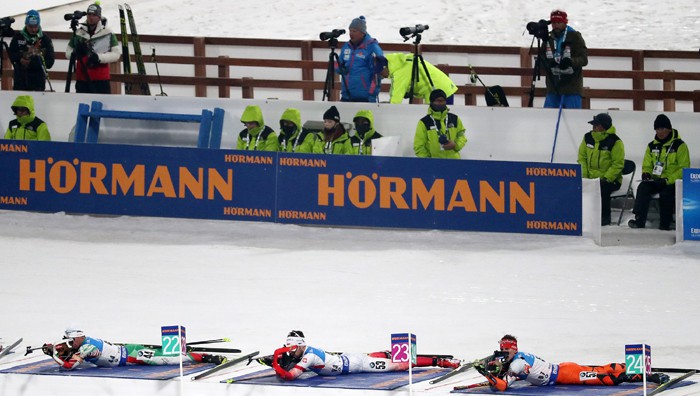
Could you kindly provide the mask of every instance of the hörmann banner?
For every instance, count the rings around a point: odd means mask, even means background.
[[[377,227],[448,229],[457,230],[581,235],[582,201],[580,165],[487,161],[453,160],[382,157],[292,155],[279,154],[277,217],[279,222]]]
[[[700,241],[700,169],[696,168],[687,168],[683,170],[683,232],[683,240],[691,240]]]
[[[144,146],[4,141],[0,146],[0,208],[37,211],[264,221],[302,224],[377,227],[445,229],[480,231],[581,235],[581,181],[579,165],[383,157],[307,155],[204,149]]]

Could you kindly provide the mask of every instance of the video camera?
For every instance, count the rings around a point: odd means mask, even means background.
[[[77,10],[72,13],[66,14],[64,16],[64,20],[67,21],[78,20],[87,15],[87,12]]]
[[[530,35],[532,35],[539,39],[543,40],[547,40],[549,32],[548,25],[550,25],[552,21],[542,19],[537,22],[532,21],[526,24],[526,28]]]
[[[320,40],[325,41],[333,39],[336,39],[341,35],[345,34],[347,32],[343,29],[335,29],[330,32],[321,32],[319,36]]]
[[[3,37],[13,37],[15,31],[11,28],[11,24],[15,22],[15,19],[12,17],[5,17],[0,19],[0,36]]]
[[[429,29],[428,25],[417,24],[415,27],[406,27],[400,28],[399,32],[401,36],[405,38],[409,36],[414,36],[423,32]]]

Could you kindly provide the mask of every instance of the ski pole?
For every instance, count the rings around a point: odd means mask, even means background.
[[[158,81],[160,88],[160,94],[157,96],[167,96],[167,95],[163,90],[162,84],[157,61],[156,55],[156,51],[155,46],[151,46],[152,52],[152,60],[155,65]]]
[[[552,150],[550,159],[550,163],[553,163],[554,155],[555,153],[558,134],[560,122],[563,106],[564,101],[564,97],[562,94],[561,96],[559,108],[556,126],[555,128],[555,132]]]

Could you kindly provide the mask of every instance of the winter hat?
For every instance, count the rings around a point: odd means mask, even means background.
[[[360,17],[353,19],[349,27],[349,29],[354,29],[359,31],[364,34],[368,33],[367,32],[366,21],[364,16],[360,16]]]
[[[323,118],[325,120],[333,120],[337,122],[341,121],[340,120],[340,116],[339,112],[335,106],[332,106],[324,113]]]
[[[436,89],[432,91],[430,95],[430,103],[432,103],[438,98],[444,98],[446,99],[447,97],[444,91],[440,89]]]
[[[663,128],[672,129],[672,125],[669,118],[665,115],[661,114],[656,117],[656,118],[654,122],[654,128],[655,130],[661,128]]]
[[[561,10],[556,9],[552,11],[550,15],[550,19],[551,23],[568,23],[568,16],[566,12],[562,10]]]
[[[89,5],[86,12],[88,13],[86,14],[94,14],[101,17],[101,14],[102,10],[100,4],[96,2],[96,3]]]
[[[30,10],[29,12],[28,10],[25,20],[25,25],[36,26],[40,25],[40,16],[38,11],[34,10]]]
[[[612,125],[612,120],[609,114],[605,113],[601,113],[597,115],[590,121],[588,123],[595,126],[596,125],[601,125],[605,130],[609,129]]]

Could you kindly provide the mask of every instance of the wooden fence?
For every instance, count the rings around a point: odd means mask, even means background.
[[[177,53],[193,53],[193,56],[157,55],[158,65],[189,65],[193,67],[192,75],[151,75],[145,76],[121,74],[121,62],[112,64],[112,91],[117,94],[122,92],[122,83],[131,82],[194,87],[196,97],[206,97],[208,87],[218,87],[218,97],[227,98],[231,96],[231,87],[240,88],[242,98],[255,98],[255,89],[295,90],[301,92],[303,100],[314,100],[315,92],[324,90],[325,78],[315,80],[314,71],[327,69],[328,59],[314,59],[314,50],[328,49],[328,43],[318,41],[141,35],[141,48],[148,48],[145,43],[154,45],[161,44],[183,46],[183,51]],[[645,110],[646,101],[663,101],[663,111],[676,111],[676,101],[687,101],[692,103],[693,111],[700,112],[700,89],[678,90],[685,85],[700,87],[700,72],[678,72],[671,70],[645,70],[645,65],[650,61],[660,60],[676,61],[700,58],[697,51],[685,51],[589,49],[589,59],[598,58],[622,59],[631,66],[628,70],[600,70],[584,67],[584,78],[625,80],[631,82],[631,89],[584,88],[583,107],[590,108],[590,99],[626,99],[632,101],[633,110]],[[496,59],[500,56],[519,57],[519,67],[505,67],[487,64],[475,65],[474,70],[481,76],[506,76],[519,79],[519,85],[502,85],[508,98],[520,98],[522,108],[527,106],[533,83],[533,52],[530,48],[510,47],[423,44],[420,48],[427,59],[432,54],[462,54],[466,56],[483,55],[485,59]],[[249,58],[222,56],[206,56],[209,46],[261,48],[272,50],[279,49],[299,49],[299,60]],[[296,69],[301,71],[301,78],[290,80],[274,78],[231,78],[231,67],[277,68]],[[464,84],[458,86],[457,97],[463,97],[465,105],[476,105],[478,96],[484,95],[484,88],[479,85]],[[461,74],[463,79],[471,74],[470,67],[445,64],[437,64],[439,68],[453,77]],[[2,90],[11,89],[11,66],[5,56],[3,65]],[[413,52],[413,44],[389,44],[381,44],[385,52]],[[52,70],[49,75],[52,81],[65,81],[68,74],[64,71]],[[55,40],[69,40],[70,32],[47,32]],[[662,81],[662,89],[646,89],[649,81]],[[338,100],[340,84],[336,84],[330,95],[330,100]],[[57,46],[56,60],[65,60],[65,53]],[[535,96],[541,97],[545,95],[545,89],[538,86],[535,90]],[[207,66],[216,66],[216,76],[207,75]],[[54,90],[63,91],[63,85],[54,83]],[[389,85],[386,81],[381,90],[388,91]],[[150,56],[144,56],[146,63],[152,62]],[[131,61],[136,62],[132,54]]]

